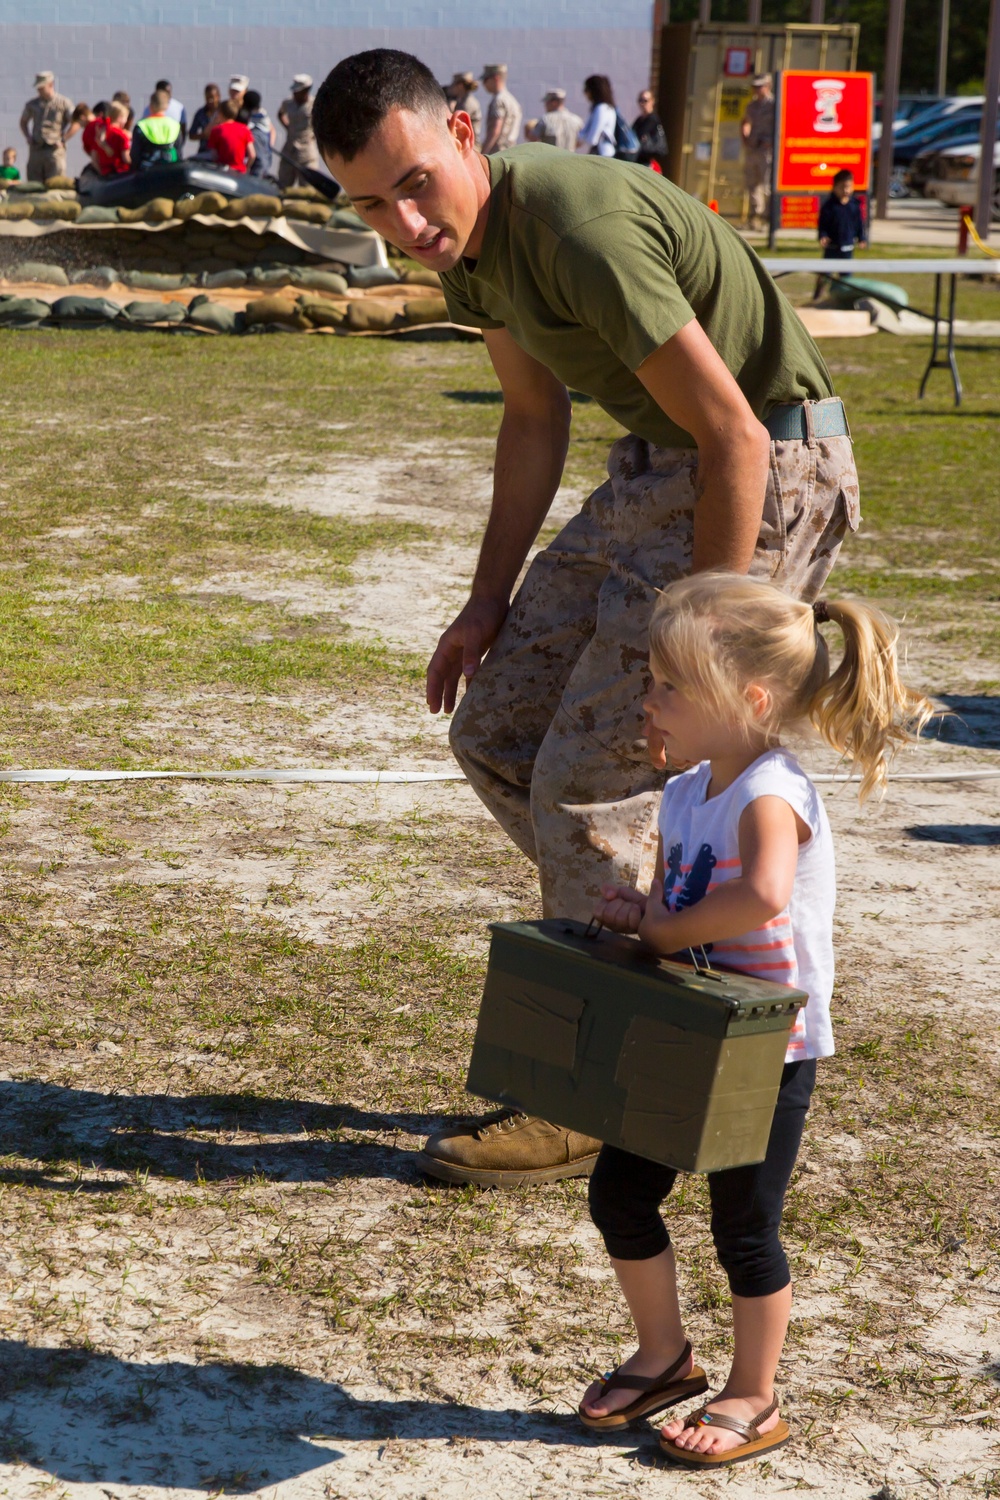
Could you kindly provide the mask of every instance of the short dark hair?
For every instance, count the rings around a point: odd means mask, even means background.
[[[336,65],[317,91],[312,112],[312,124],[320,152],[350,161],[364,149],[392,109],[404,109],[415,113],[447,111],[447,103],[443,89],[429,69],[415,56],[395,49],[377,48],[349,56]]]
[[[609,79],[606,75],[592,75],[584,81],[584,91],[593,103],[615,106],[615,101],[612,86]]]
[[[172,86],[169,80],[161,79],[155,85],[156,90],[172,91]]]
[[[244,107],[249,111],[253,112],[261,109],[261,96],[258,90],[247,90],[244,96]]]
[[[848,180],[853,180],[855,174],[850,170],[845,168],[837,171],[834,175],[832,181],[834,187]]]

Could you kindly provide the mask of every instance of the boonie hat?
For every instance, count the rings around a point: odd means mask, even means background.
[[[55,82],[55,74],[51,71],[41,71],[36,73],[33,87],[37,88]]]
[[[551,88],[546,90],[543,96],[543,102],[552,99],[560,101],[565,101],[566,97],[566,91],[561,88]]]
[[[508,65],[504,63],[484,65],[482,76],[483,80],[502,74],[506,74],[508,70]]]
[[[454,73],[451,83],[454,86],[460,84],[469,90],[476,90],[478,87],[478,81],[472,71]]]
[[[312,87],[313,80],[310,75],[303,73],[294,76],[291,87],[291,92],[295,92],[307,90]]]
[[[760,87],[771,86],[773,81],[771,73],[763,73],[757,75],[752,78],[752,87]]]

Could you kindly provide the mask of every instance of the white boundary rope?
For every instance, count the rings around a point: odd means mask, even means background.
[[[0,783],[43,783],[47,784],[134,781],[166,779],[197,781],[242,782],[265,782],[283,784],[327,783],[369,785],[463,782],[467,779],[461,770],[425,771],[307,769],[262,769],[221,771],[199,770],[89,770],[56,768],[48,769],[0,771]],[[1000,778],[1000,768],[982,768],[975,770],[946,770],[922,772],[904,772],[889,778],[890,782],[960,783]],[[817,783],[849,783],[860,781],[859,775],[832,773],[816,773],[809,778]]]

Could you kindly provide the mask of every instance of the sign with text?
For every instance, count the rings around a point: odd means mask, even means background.
[[[852,172],[859,192],[870,187],[872,151],[873,74],[855,72],[823,72],[788,70],[780,74],[779,134],[776,146],[776,184],[778,193],[829,190],[834,173],[844,168]]]

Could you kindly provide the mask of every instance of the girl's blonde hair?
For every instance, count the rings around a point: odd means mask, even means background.
[[[917,737],[935,711],[933,704],[904,685],[898,672],[896,625],[874,607],[857,601],[825,600],[815,607],[792,598],[770,583],[735,574],[705,572],[679,580],[662,591],[652,617],[649,631],[651,660],[666,679],[718,715],[741,723],[775,743],[783,726],[812,724],[828,744],[848,758],[861,775],[860,797],[863,802],[875,788],[884,792],[888,765],[899,746]],[[845,653],[832,672],[828,645],[818,625],[827,619],[841,627]],[[753,684],[765,688],[765,699],[752,701],[747,691]]]

